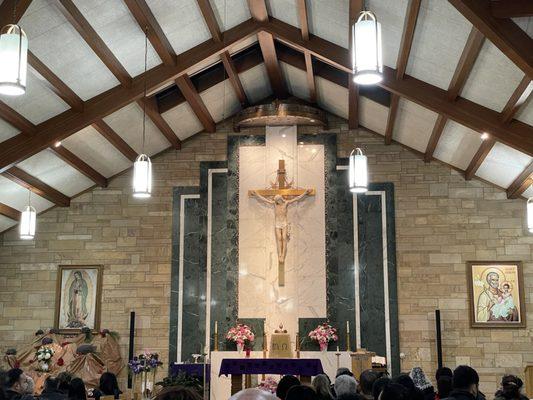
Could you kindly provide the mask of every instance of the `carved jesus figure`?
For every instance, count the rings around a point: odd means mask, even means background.
[[[288,206],[302,199],[312,193],[312,189],[308,189],[304,193],[289,200],[287,200],[281,195],[276,195],[271,199],[264,197],[255,190],[250,192],[251,195],[268,204],[274,205],[275,217],[275,231],[278,253],[278,263],[283,264],[285,260],[287,251],[287,246],[290,235],[290,225],[288,221]]]

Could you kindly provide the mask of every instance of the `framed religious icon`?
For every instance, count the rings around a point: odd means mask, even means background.
[[[61,330],[80,330],[84,328],[88,328],[92,330],[99,330],[100,320],[100,305],[103,265],[60,265],[58,269],[56,292],[55,319],[55,328]]]
[[[471,328],[514,328],[526,326],[526,319],[525,300],[523,284],[522,267],[521,262],[467,262],[467,277]]]

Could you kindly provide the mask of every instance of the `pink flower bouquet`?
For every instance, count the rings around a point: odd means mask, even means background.
[[[226,335],[226,339],[236,343],[239,351],[242,351],[245,343],[249,343],[254,341],[255,336],[250,327],[244,324],[238,324],[231,328]]]
[[[333,342],[338,340],[337,332],[336,328],[332,327],[329,323],[326,322],[316,327],[313,331],[309,332],[309,338],[318,342],[320,347],[320,351],[325,351],[329,342]]]
[[[260,383],[257,387],[257,388],[270,393],[275,394],[276,392],[277,387],[278,383],[274,378],[270,377],[266,377],[266,379],[260,382]]]

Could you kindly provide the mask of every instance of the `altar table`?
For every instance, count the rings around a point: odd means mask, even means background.
[[[278,359],[246,358],[223,358],[220,368],[219,375],[231,375],[231,394],[233,395],[243,389],[242,379],[244,375],[275,374],[278,375],[294,375],[299,376],[302,383],[311,383],[311,377],[324,373],[320,359]],[[244,386],[249,387],[249,383]]]

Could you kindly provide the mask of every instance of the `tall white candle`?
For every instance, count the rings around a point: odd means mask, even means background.
[[[346,327],[347,333],[350,333],[350,328],[349,321],[346,321],[346,325],[347,329]]]
[[[214,330],[215,334],[218,334],[218,321],[215,321],[215,325]]]

